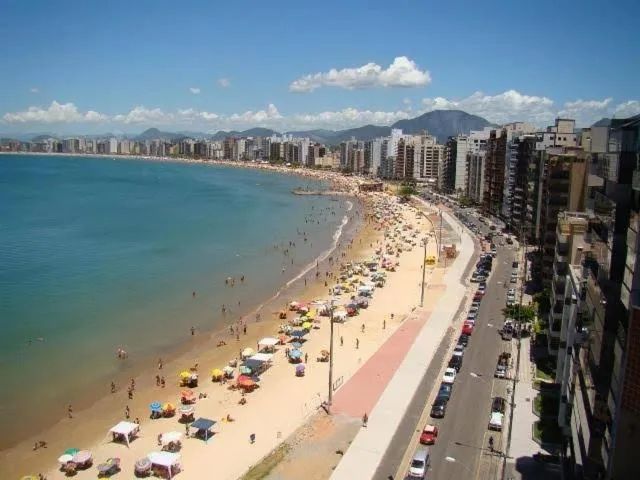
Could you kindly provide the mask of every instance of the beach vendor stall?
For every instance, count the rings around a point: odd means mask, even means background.
[[[114,457],[112,457],[101,463],[97,465],[98,477],[109,477],[119,472],[120,470],[120,458]]]
[[[185,422],[193,421],[194,417],[195,410],[195,406],[191,405],[183,405],[179,408],[180,420],[181,422]]]
[[[271,337],[265,337],[258,342],[258,350],[260,351],[264,351],[270,353],[274,352],[275,350],[275,346],[279,343],[278,339]]]
[[[197,387],[198,383],[198,376],[196,372],[190,371],[182,371],[179,376],[180,378],[180,386],[184,387],[188,387],[192,388]]]
[[[109,430],[112,435],[113,442],[123,442],[129,447],[132,440],[138,435],[139,431],[139,426],[137,423],[125,421],[121,421]]]
[[[181,456],[177,453],[167,452],[162,451],[160,452],[151,452],[147,457],[151,464],[151,470],[153,470],[157,476],[164,477],[170,479],[181,470],[180,463]]]
[[[169,431],[171,432],[164,433],[160,435],[160,441],[163,451],[175,452],[179,450],[182,446],[181,442],[183,434],[181,432],[173,431]]]
[[[151,411],[150,417],[153,419],[161,418],[162,416],[162,405],[160,402],[154,401],[149,406],[149,407]]]
[[[190,426],[196,430],[195,436],[202,438],[206,443],[208,440],[212,435],[211,429],[216,422],[212,420],[202,417],[201,417],[194,421]]]
[[[244,366],[249,367],[254,374],[260,374],[267,370],[272,364],[274,354],[268,353],[257,353],[244,361]]]

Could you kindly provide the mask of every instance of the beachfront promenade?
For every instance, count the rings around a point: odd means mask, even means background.
[[[466,287],[462,282],[467,268],[474,256],[474,241],[457,220],[447,212],[443,212],[443,219],[455,230],[461,232],[460,253],[448,270],[442,281],[445,291],[432,311],[417,309],[407,321],[411,322],[405,329],[416,333],[415,340],[393,374],[389,374],[387,369],[383,372],[373,372],[391,377],[371,410],[365,410],[372,403],[370,395],[363,395],[362,392],[371,393],[371,375],[356,375],[336,394],[336,410],[344,409],[345,414],[356,415],[368,411],[369,421],[367,427],[360,430],[331,476],[332,480],[351,480],[355,478],[369,479],[374,477],[385,453],[390,446],[394,433],[398,428],[436,352],[441,341],[455,318],[466,292]],[[369,369],[373,371],[376,363],[383,364],[384,360],[374,360],[379,355],[384,356],[390,347],[385,346],[367,362],[373,362]],[[342,406],[347,401],[342,399],[343,393],[351,398],[347,408]],[[420,330],[414,330],[416,325],[423,326]],[[366,364],[361,370],[368,369]]]

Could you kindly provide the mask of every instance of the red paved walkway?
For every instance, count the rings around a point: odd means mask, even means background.
[[[332,413],[341,413],[360,418],[366,412],[371,412],[395,372],[403,360],[411,345],[431,314],[430,310],[418,316],[410,316],[398,329],[348,381],[345,385],[336,392],[333,400]],[[445,289],[445,285],[433,285],[429,287],[430,291]]]

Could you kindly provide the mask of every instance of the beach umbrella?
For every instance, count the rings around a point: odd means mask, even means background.
[[[104,462],[97,465],[97,469],[100,474],[106,474],[110,471],[115,467],[118,467],[120,463],[120,459],[116,457],[111,457],[113,458],[109,458]]]
[[[230,366],[225,366],[223,370],[224,373],[228,375],[230,375],[234,373],[234,368]]]
[[[195,409],[196,408],[192,405],[184,405],[179,408],[180,415],[190,415],[194,413]]]
[[[247,376],[243,375],[242,375],[238,377],[237,384],[241,387],[246,388],[250,388],[256,386],[256,382],[251,378]]]
[[[302,324],[302,328],[308,330],[312,328],[312,324],[309,322],[305,322]]]
[[[73,455],[65,453],[58,458],[58,462],[62,464],[65,464],[73,460]]]
[[[21,480],[39,480],[37,476],[33,475],[29,475],[21,477]]]
[[[174,405],[171,403],[167,402],[162,406],[162,410],[165,411],[175,411],[175,405]]]
[[[282,344],[286,343],[288,338],[287,335],[281,335],[278,337],[281,344]]]
[[[246,347],[242,352],[242,356],[245,357],[249,357],[253,355],[254,355],[254,351],[252,348]]]
[[[191,377],[191,372],[184,370],[186,371],[182,371],[179,375],[181,379],[187,379]]]
[[[294,349],[298,349],[302,347],[302,344],[299,342],[293,342],[290,344]]]
[[[194,401],[195,399],[195,392],[192,390],[183,390],[181,393],[181,399],[184,401]]]
[[[146,457],[145,457],[136,461],[134,467],[136,472],[145,473],[149,471],[151,469],[152,465],[150,460]]]
[[[241,366],[240,368],[239,366],[239,370],[241,374],[250,375],[251,375],[252,372],[250,368],[245,366]]]
[[[303,364],[299,364],[297,365],[296,366],[296,373],[303,373],[305,370],[305,365]]]
[[[218,379],[223,376],[223,371],[217,368],[212,370],[212,378],[217,379]]]
[[[77,464],[82,464],[89,461],[92,457],[92,453],[90,451],[86,450],[81,450],[74,455],[72,461]]]
[[[302,356],[302,352],[300,350],[296,349],[289,351],[289,357],[295,359],[299,358]]]
[[[160,402],[155,401],[150,404],[149,407],[151,411],[160,411],[162,410],[162,406]]]
[[[64,451],[64,454],[70,455],[72,456],[79,452],[79,449],[75,448],[69,448]]]

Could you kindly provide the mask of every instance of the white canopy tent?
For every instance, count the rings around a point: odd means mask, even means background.
[[[267,353],[258,353],[250,357],[250,360],[253,360],[263,362],[271,362],[274,356],[273,354]]]
[[[269,337],[265,337],[258,342],[258,350],[267,349],[267,350],[271,350],[275,348],[275,347],[279,342],[279,340],[275,338]]]
[[[171,443],[176,443],[181,442],[183,435],[181,432],[173,431],[172,431],[165,433],[161,434],[160,440],[163,447]]]
[[[139,430],[139,425],[136,423],[126,421],[122,421],[110,429],[110,433],[112,433],[115,439],[116,436],[122,436],[125,440],[128,447],[129,447],[131,439],[136,436]]]
[[[181,456],[177,453],[165,452],[151,452],[147,457],[152,464],[166,468],[168,473],[168,478],[171,479],[173,475],[173,471],[174,467],[180,468],[180,464],[179,464]]]

